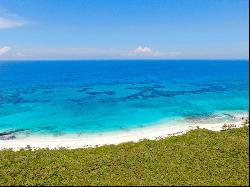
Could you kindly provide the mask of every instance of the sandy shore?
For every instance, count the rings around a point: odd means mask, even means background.
[[[242,127],[243,122],[248,118],[248,113],[244,114],[236,114],[231,117],[233,121],[221,121],[215,118],[207,120],[197,120],[192,119],[191,121],[187,122],[187,120],[179,123],[180,124],[186,123],[183,125],[177,125],[169,126],[169,124],[160,123],[153,126],[116,132],[107,133],[91,134],[83,134],[79,136],[35,136],[19,138],[8,140],[0,140],[0,149],[8,149],[19,150],[28,146],[33,149],[41,148],[45,148],[54,149],[62,147],[70,149],[79,148],[95,147],[100,146],[114,144],[118,144],[128,142],[137,142],[146,139],[154,140],[170,136],[183,134],[193,129],[196,129],[198,125],[200,129],[203,128],[215,131],[219,131],[223,129],[223,124],[234,124],[234,128]]]

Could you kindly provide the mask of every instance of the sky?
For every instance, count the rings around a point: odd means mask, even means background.
[[[128,0],[27,0],[0,0],[0,60],[13,59],[249,59],[249,1],[247,0]]]

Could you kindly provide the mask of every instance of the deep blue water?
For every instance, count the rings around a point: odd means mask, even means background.
[[[249,103],[248,97],[249,93],[249,62],[242,60],[164,60],[138,60],[121,61],[117,60],[104,61],[0,61],[0,132],[24,130],[36,134],[88,133],[119,130],[123,129],[147,126],[162,120],[183,119],[191,117],[203,117],[226,111],[248,111]]]

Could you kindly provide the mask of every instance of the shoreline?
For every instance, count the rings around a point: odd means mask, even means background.
[[[124,131],[104,133],[86,134],[81,135],[72,137],[66,136],[44,136],[40,135],[20,138],[8,140],[0,140],[0,150],[9,149],[16,151],[27,148],[35,150],[35,149],[44,148],[55,149],[64,148],[68,149],[85,148],[93,148],[108,145],[115,145],[123,143],[132,142],[137,142],[141,141],[145,139],[152,140],[156,140],[164,138],[171,136],[181,135],[186,133],[191,130],[202,128],[214,131],[220,131],[224,129],[224,124],[233,124],[233,128],[238,128],[243,127],[243,124],[249,117],[248,113],[241,114],[232,114],[232,119],[218,122],[215,120],[217,117],[210,118],[208,121],[200,120],[194,120],[191,122],[184,121],[178,123],[185,123],[185,125],[177,125],[169,126],[169,123],[161,123],[147,127],[131,129]]]

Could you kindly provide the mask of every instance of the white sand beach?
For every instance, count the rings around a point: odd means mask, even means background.
[[[194,120],[188,123],[186,121],[185,125],[175,125],[171,126],[167,124],[162,123],[147,127],[140,128],[124,131],[105,133],[86,134],[71,136],[35,136],[25,137],[8,140],[0,140],[0,149],[8,149],[19,150],[23,148],[27,148],[27,146],[32,149],[44,148],[55,149],[63,147],[68,149],[83,148],[95,147],[114,144],[115,145],[122,143],[129,142],[136,142],[140,141],[144,139],[155,140],[175,135],[180,135],[185,133],[193,129],[200,128],[204,128],[209,130],[218,131],[223,130],[223,126],[226,124],[233,124],[233,128],[239,128],[243,126],[243,122],[248,119],[248,112],[243,114],[234,114],[232,117],[232,121],[227,120],[222,122],[218,122],[218,119],[213,118],[208,120]]]

